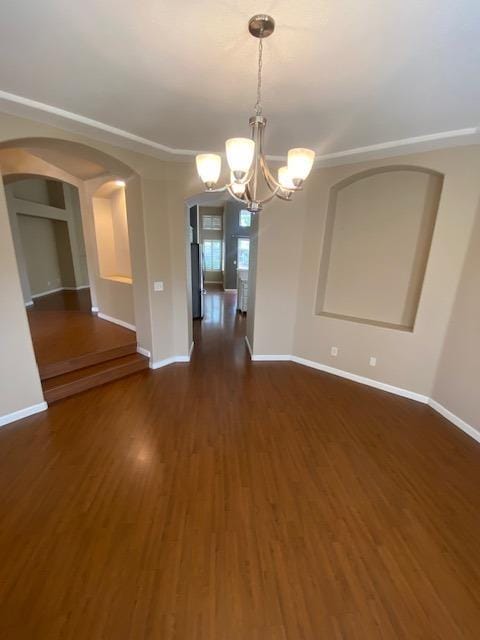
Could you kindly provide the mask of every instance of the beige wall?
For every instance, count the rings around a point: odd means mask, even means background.
[[[432,395],[437,402],[475,428],[480,431],[480,209],[479,209],[463,267],[443,349],[441,355]]]
[[[110,276],[118,274],[114,237],[112,209],[110,198],[94,197],[92,200],[94,217],[96,243],[100,276],[104,278]]]
[[[409,329],[413,327],[431,241],[442,183],[440,176],[414,170],[393,170],[385,172],[368,173],[331,191],[322,256],[317,312],[339,315],[374,323],[388,323]]]
[[[73,288],[87,286],[89,282],[78,192],[75,187],[66,183],[37,178],[17,181],[7,184],[5,188],[7,203],[24,298],[27,304],[31,302],[31,295],[36,295],[62,287]],[[26,237],[24,244],[20,235],[20,215],[37,218],[38,222],[29,223],[31,228],[36,224],[39,229],[43,229],[42,239],[43,255],[25,230]],[[45,229],[53,229],[56,244],[50,243],[50,250],[46,252],[45,237]],[[42,255],[46,256],[43,264],[38,262]],[[57,265],[60,273],[56,275],[54,265]],[[0,152],[0,163],[6,153]]]
[[[125,193],[124,188],[119,188],[112,194],[112,214],[113,230],[116,258],[117,273],[123,276],[131,278],[132,274],[130,255],[126,206]]]
[[[294,348],[294,355],[430,396],[441,349],[471,232],[480,193],[480,148],[476,146],[441,150],[395,158],[395,163],[376,161],[316,170],[309,180],[306,222],[302,242],[302,258],[298,276],[300,285],[297,308]],[[315,315],[315,298],[330,189],[340,181],[357,173],[389,164],[425,167],[441,173],[445,176],[425,279],[421,293],[414,331],[408,332]],[[377,367],[369,367],[369,356],[377,357]],[[330,356],[331,346],[338,347],[339,353],[337,358]]]
[[[8,216],[3,184],[0,181],[0,289],[2,302],[0,306],[0,420],[2,416],[36,405],[43,402],[43,396],[32,346],[19,278]]]
[[[63,287],[63,277],[57,249],[57,241],[54,221],[49,219],[24,215],[18,215],[18,222],[19,233],[25,257],[28,277],[32,296],[37,295]]]
[[[258,216],[258,234],[256,252],[256,275],[254,311],[255,312],[253,346],[255,354],[260,355],[274,354],[283,355],[293,354],[296,311],[296,304],[299,290],[303,285],[299,280],[299,272],[302,249],[302,242],[307,200],[305,193],[297,193],[294,201],[290,203],[279,200],[272,201]],[[251,301],[249,296],[249,309],[247,316],[251,313]],[[249,289],[253,278],[250,273],[249,278]]]
[[[47,180],[39,179],[26,179],[13,183],[11,186],[11,190],[14,197],[41,204],[47,205],[51,205],[50,196]]]

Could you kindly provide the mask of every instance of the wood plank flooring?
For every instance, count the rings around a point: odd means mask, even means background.
[[[207,296],[205,321],[196,324],[193,362],[144,372],[56,403],[49,411],[0,429],[0,639],[5,640],[354,640],[479,640],[480,628],[480,447],[426,406],[292,363],[250,363],[244,343],[245,320],[235,314],[233,295],[214,292]]]
[[[136,336],[135,332],[99,318],[90,311],[91,304],[89,289],[77,291],[64,291],[54,293],[35,299],[33,307],[28,310],[28,316],[33,345],[41,377],[45,379],[73,369],[63,366],[70,361],[73,365],[78,359],[89,355],[107,353],[116,349],[125,350],[119,355],[136,352]],[[104,359],[98,357],[84,366]]]

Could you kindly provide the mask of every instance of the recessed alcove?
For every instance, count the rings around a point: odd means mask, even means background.
[[[118,186],[114,180],[103,185],[95,194],[92,200],[100,277],[106,279],[128,284],[132,284],[132,276],[125,195],[124,186]]]
[[[389,166],[366,171],[343,180],[331,189],[323,244],[315,312],[319,315],[407,331],[413,330],[428,259],[444,177],[440,173],[419,167],[403,166]]]

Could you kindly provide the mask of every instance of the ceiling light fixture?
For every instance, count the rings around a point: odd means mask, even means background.
[[[116,180],[115,181],[115,185],[119,187],[125,187],[126,185],[125,181],[118,179]]]
[[[255,115],[248,120],[252,129],[251,138],[231,138],[226,141],[226,156],[230,171],[230,182],[221,188],[215,188],[221,174],[221,156],[216,154],[200,154],[196,156],[197,171],[207,190],[211,192],[228,191],[233,198],[243,203],[246,209],[254,213],[260,211],[264,204],[276,197],[290,202],[293,193],[302,189],[303,184],[310,172],[316,155],[311,149],[297,148],[289,150],[287,165],[279,168],[276,179],[268,166],[263,149],[263,137],[267,119],[262,115],[261,92],[262,85],[263,39],[273,34],[275,24],[273,18],[267,15],[259,14],[251,18],[248,25],[250,34],[259,39],[258,60],[257,98],[255,106]],[[259,197],[259,184],[261,175],[270,192],[263,198]]]

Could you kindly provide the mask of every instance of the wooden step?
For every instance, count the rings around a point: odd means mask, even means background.
[[[148,358],[137,353],[99,363],[94,365],[62,374],[44,381],[42,383],[45,400],[49,403],[59,400],[94,387],[99,386],[141,370],[147,369],[149,365]]]
[[[94,351],[60,361],[47,364],[39,365],[39,370],[41,381],[45,380],[80,369],[92,366],[99,363],[120,358],[127,355],[136,353],[137,349],[136,341],[122,345],[102,350]]]

